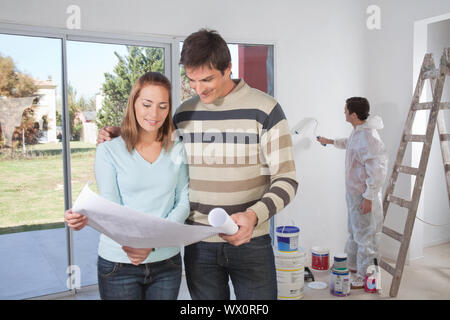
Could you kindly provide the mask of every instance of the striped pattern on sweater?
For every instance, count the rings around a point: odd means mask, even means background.
[[[229,214],[245,211],[250,208],[257,214],[258,222],[252,237],[260,236],[269,233],[268,219],[280,211],[289,204],[295,196],[298,186],[292,149],[292,141],[286,118],[281,107],[272,97],[247,85],[244,81],[240,80],[232,91],[226,96],[217,100],[214,104],[204,105],[197,95],[186,101],[177,109],[174,119],[179,134],[182,135],[189,164],[190,186],[190,199],[191,213],[186,223],[208,225],[207,216],[210,210],[216,207],[224,208]],[[220,237],[214,236],[205,241],[222,242]]]

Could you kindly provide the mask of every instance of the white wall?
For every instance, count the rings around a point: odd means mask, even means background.
[[[437,127],[434,136],[426,175],[424,181],[424,193],[423,220],[435,224],[446,224],[450,222],[450,211],[444,169],[443,170],[442,158]],[[443,49],[450,46],[450,14],[448,19],[438,22],[428,24],[427,37],[427,51],[433,53],[436,66],[438,67]],[[423,242],[425,247],[434,245],[450,241],[450,225],[437,227],[423,224]],[[442,97],[442,101],[450,101],[450,77],[447,77]],[[442,111],[446,121],[447,132],[450,132],[450,111]],[[432,101],[432,96],[428,94],[428,101]]]
[[[214,0],[182,1],[137,1],[101,0],[96,1],[64,0],[0,0],[0,22],[6,22],[50,27],[65,28],[67,18],[66,9],[69,4],[78,4],[81,9],[81,26],[83,30],[131,35],[138,34],[185,36],[202,27],[217,29],[227,41],[275,43],[275,93],[291,125],[305,117],[313,117],[319,120],[317,134],[330,137],[345,136],[351,132],[351,126],[344,121],[344,105],[346,97],[359,95],[367,96],[375,113],[384,117],[386,128],[381,133],[389,151],[392,165],[406,113],[410,105],[412,82],[413,21],[450,11],[450,2],[446,0],[389,1],[333,0],[310,1],[304,0],[288,0],[275,2],[267,0],[223,1]],[[301,228],[300,245],[306,248],[316,245],[328,247],[334,253],[343,251],[347,233],[344,175],[344,152],[331,146],[323,147],[314,141],[312,128],[305,137],[294,137],[299,191],[297,197],[289,207],[277,217],[277,224],[290,223],[291,219]],[[366,28],[366,9],[369,4],[379,4],[382,11],[382,30],[370,31]],[[401,185],[402,189],[409,193],[410,182]],[[383,250],[390,252],[391,246],[389,242]]]

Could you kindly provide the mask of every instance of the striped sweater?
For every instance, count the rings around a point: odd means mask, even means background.
[[[209,225],[207,216],[210,210],[216,207],[221,207],[231,214],[251,209],[257,214],[258,222],[253,233],[253,237],[269,234],[269,219],[285,207],[294,198],[298,186],[293,155],[291,137],[286,118],[279,104],[270,96],[256,89],[250,87],[242,80],[233,80],[238,83],[229,94],[217,100],[212,104],[205,104],[196,96],[184,102],[177,110],[174,116],[174,120],[178,133],[182,135],[189,164],[190,188],[190,215],[186,222],[192,224]],[[210,242],[223,242],[224,240],[217,235],[204,240]]]

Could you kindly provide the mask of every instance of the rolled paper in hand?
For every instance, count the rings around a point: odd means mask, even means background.
[[[221,208],[214,208],[209,212],[208,219],[209,223],[214,227],[218,228],[224,233],[228,235],[232,235],[236,233],[238,231],[238,227],[225,210]]]

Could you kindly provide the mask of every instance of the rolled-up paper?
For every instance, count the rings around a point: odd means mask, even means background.
[[[236,233],[238,231],[238,227],[225,210],[221,208],[214,208],[209,212],[208,219],[209,223],[214,227],[221,229],[222,232],[228,235],[232,235]]]

